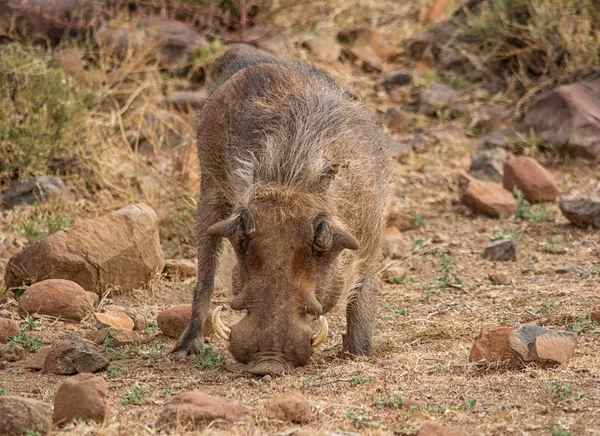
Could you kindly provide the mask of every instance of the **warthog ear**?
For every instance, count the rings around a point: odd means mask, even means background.
[[[244,240],[255,231],[254,222],[251,212],[246,208],[242,208],[229,218],[218,222],[208,228],[207,233],[211,236],[217,236],[231,239],[237,236],[241,236]]]
[[[340,251],[344,249],[356,250],[359,246],[359,241],[346,230],[334,224],[329,223],[324,217],[316,217],[313,221],[314,237],[312,247],[315,252],[320,253],[325,253],[334,250]]]

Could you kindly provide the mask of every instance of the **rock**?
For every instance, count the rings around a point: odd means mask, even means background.
[[[484,151],[473,157],[469,171],[470,175],[480,180],[484,180],[499,183],[503,183],[504,173],[504,165],[506,161],[514,157],[511,153],[501,148],[496,148],[494,149]]]
[[[440,426],[431,424],[427,424],[421,427],[417,433],[417,436],[466,436],[468,435],[466,431],[459,427],[451,426]]]
[[[406,270],[399,266],[395,266],[397,267],[392,267],[388,269],[384,272],[383,277],[384,281],[394,284],[399,282],[403,279],[402,278],[406,276]]]
[[[510,284],[512,280],[508,272],[504,271],[493,271],[488,274],[488,277],[491,282],[498,285],[506,285]]]
[[[484,326],[472,347],[469,357],[469,362],[480,363],[495,363],[508,362],[512,359],[513,355],[509,345],[509,336],[514,328],[499,326]]]
[[[495,218],[502,216],[509,217],[515,213],[517,209],[517,204],[512,194],[506,190],[500,185],[495,183],[477,180],[467,175],[461,175],[459,178],[459,200],[474,212]]]
[[[369,27],[357,27],[343,30],[338,33],[338,38],[343,42],[350,46],[345,52],[348,57],[353,60],[366,72],[378,72],[382,70],[386,61],[392,57],[397,53],[395,49],[382,43],[381,33],[375,28]]]
[[[507,161],[504,168],[503,186],[512,193],[516,187],[522,191],[526,199],[533,202],[546,201],[555,201],[559,194],[557,182],[551,174],[534,160],[528,157],[517,157]]]
[[[311,407],[307,399],[299,393],[293,392],[288,392],[272,399],[266,406],[266,416],[271,419],[300,424],[305,424],[309,422],[311,418]]]
[[[9,319],[13,318],[11,312],[5,309],[1,309],[0,312],[0,318]],[[1,343],[1,338],[0,341]],[[0,322],[1,324],[1,320]]]
[[[412,250],[412,241],[409,236],[401,233],[394,227],[388,227],[385,232],[384,247],[384,251],[385,255],[393,259],[398,259],[407,256]]]
[[[314,32],[309,35],[307,39],[303,42],[302,46],[308,49],[314,57],[322,61],[329,62],[334,62],[341,56],[341,47],[334,38],[321,32]]]
[[[77,80],[85,77],[86,73],[85,66],[79,54],[73,48],[66,48],[58,51],[53,54],[50,66],[62,70],[67,76]]]
[[[568,362],[573,355],[577,344],[577,338],[575,334],[568,332],[556,332],[536,325],[526,324],[513,331],[509,336],[509,344],[511,349],[518,354],[524,362],[534,362],[544,365],[553,365],[562,364]]]
[[[62,338],[54,343],[44,362],[43,372],[59,375],[69,375],[77,373],[91,373],[105,369],[109,364],[108,359],[99,351],[97,347],[85,341],[74,334],[70,333],[65,333]]]
[[[523,141],[520,135],[513,130],[503,130],[494,132],[483,137],[480,141],[478,148],[479,153],[500,148],[509,151],[516,151],[520,146]]]
[[[95,318],[102,326],[117,329],[132,331],[134,327],[134,321],[128,316],[122,312],[111,312],[107,313],[95,313]]]
[[[9,189],[2,195],[2,205],[7,208],[12,208],[18,205],[30,205],[39,202],[43,202],[54,199],[60,198],[64,200],[71,201],[76,198],[72,190],[64,184],[62,180],[53,176],[40,176],[32,178],[20,183]]]
[[[231,422],[239,422],[247,420],[252,414],[252,410],[239,401],[218,397],[214,397],[198,392],[184,392],[179,395],[168,403],[163,409],[156,424],[157,428],[163,431],[180,426],[186,427],[190,430],[199,430],[209,425],[212,421],[219,420]]]
[[[410,153],[413,149],[411,145],[407,143],[403,142],[394,141],[390,141],[390,146],[391,154],[394,160],[400,163],[405,163],[409,157]]]
[[[141,336],[136,332],[108,327],[97,331],[93,336],[93,341],[97,344],[103,344],[107,343],[107,339],[109,340],[111,346],[120,347],[135,344],[139,344],[141,341]]]
[[[600,228],[600,201],[596,201],[596,199],[576,199],[566,198],[560,200],[559,205],[562,214],[573,224],[579,227],[586,228],[590,227]]]
[[[164,98],[164,103],[169,109],[185,113],[195,112],[201,109],[208,97],[206,93],[202,92],[186,91],[178,91],[170,94]]]
[[[102,377],[87,373],[75,375],[66,379],[59,387],[55,395],[54,402],[54,422],[58,424],[65,424],[77,419],[102,423],[108,419],[109,415],[109,406],[107,401],[108,387],[107,381]]]
[[[25,357],[26,353],[25,349],[16,343],[10,342],[3,346],[0,350],[0,360],[2,359],[8,362],[14,362],[22,360]]]
[[[433,236],[432,241],[432,242],[437,243],[446,243],[450,241],[450,239],[448,235],[441,233],[437,233]]]
[[[420,12],[419,18],[419,22],[424,25],[431,24],[439,24],[445,22],[449,17],[446,0],[435,0],[431,6],[422,8]]]
[[[388,226],[396,227],[400,231],[405,231],[413,229],[417,227],[416,219],[414,215],[402,212],[399,207],[393,207],[388,214],[387,222]]]
[[[513,115],[505,108],[500,108],[497,106],[485,104],[477,108],[477,109],[473,115],[473,119],[471,125],[474,129],[485,135],[489,135],[495,132],[506,131],[514,128]]]
[[[411,128],[412,122],[410,118],[399,108],[394,107],[389,109],[388,109],[385,115],[384,120],[385,125],[394,133],[406,133]]]
[[[52,405],[43,402],[31,399],[12,396],[0,396],[0,427],[0,435],[15,436],[24,436],[36,432],[42,435],[46,435],[50,434],[52,421]]]
[[[8,342],[8,338],[12,336],[16,336],[20,334],[20,330],[19,325],[16,321],[10,319],[4,318],[0,318],[0,344],[5,344]]]
[[[134,324],[134,330],[137,331],[144,331],[150,325],[150,321],[148,319],[144,314],[140,313],[135,313],[133,318]]]
[[[386,74],[380,82],[383,87],[388,93],[394,90],[395,88],[404,86],[412,83],[413,78],[411,74],[404,71],[395,70]]]
[[[34,284],[25,291],[19,300],[19,306],[21,310],[28,314],[35,314],[46,315],[72,321],[80,321],[93,311],[93,307],[86,291],[76,283],[68,280],[58,279],[49,279]]]
[[[447,85],[435,83],[423,89],[420,94],[418,112],[426,115],[435,116],[438,110],[445,108],[456,98],[458,94],[454,89]]]
[[[191,304],[181,304],[170,308],[158,314],[157,321],[158,326],[164,335],[174,339],[178,339],[186,328],[191,317]],[[206,337],[212,334],[212,326],[210,312],[203,326],[203,336]]]
[[[169,259],[165,261],[165,266],[163,270],[163,274],[170,278],[181,279],[196,277],[198,272],[198,266],[196,260],[188,259]]]
[[[465,137],[463,129],[455,125],[448,125],[446,126],[438,127],[430,129],[429,132],[430,136],[434,139],[439,143],[450,143],[458,140]]]
[[[511,240],[499,242],[486,247],[483,253],[483,258],[493,261],[505,261],[512,260],[516,262],[519,250],[516,242]]]
[[[590,315],[590,319],[594,322],[600,324],[600,307],[595,307],[592,311]]]
[[[43,369],[44,362],[52,347],[43,347],[34,354],[32,358],[25,362],[25,368],[34,370],[38,371]]]
[[[416,134],[409,142],[409,144],[413,151],[417,153],[422,153],[426,151],[428,146],[430,142],[427,137],[423,136],[424,135]]]
[[[108,284],[122,291],[128,291],[143,286],[164,268],[164,259],[158,233],[158,222],[155,212],[146,204],[134,204],[98,218],[89,220],[60,231],[29,246],[11,259],[6,268],[5,283],[7,287],[16,287],[47,279],[61,279],[72,280],[85,289],[101,295]]]
[[[531,105],[524,118],[524,125],[527,130],[532,129],[544,140],[560,151],[589,159],[597,159],[600,155],[600,91],[581,83],[560,86],[541,96]]]

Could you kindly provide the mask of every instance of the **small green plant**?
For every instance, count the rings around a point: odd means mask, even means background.
[[[70,226],[71,222],[61,215],[55,214],[51,214],[45,211],[41,218],[29,220],[25,220],[21,222],[26,236],[29,242],[32,243],[42,239],[58,231]]]
[[[128,370],[123,368],[117,367],[110,367],[107,372],[107,377],[110,379],[115,378],[122,375],[126,375],[128,374]]]
[[[415,214],[415,221],[418,227],[425,227],[427,226],[427,222],[426,218],[424,214]]]
[[[107,357],[112,361],[127,360],[132,358],[131,354],[126,350],[119,348],[115,347],[113,341],[113,337],[107,336],[104,341],[103,345],[100,348],[101,351],[106,354]]]
[[[357,377],[352,377],[350,381],[353,385],[359,385],[367,383],[372,383],[373,379],[373,377],[363,377],[355,376]]]
[[[421,239],[415,238],[414,236],[410,236],[413,248],[413,250],[417,250],[423,246],[424,241]]]
[[[420,298],[421,303],[422,302],[428,303],[430,302],[432,297],[435,296],[440,296],[441,294],[440,290],[435,290],[433,285],[425,285],[423,288],[425,295]]]
[[[451,287],[453,286],[458,287],[462,285],[462,281],[453,275],[452,270],[452,262],[445,253],[440,253],[440,271],[443,275],[437,279],[437,283],[438,287]]]
[[[538,223],[550,221],[550,218],[544,205],[540,204],[532,206],[529,201],[525,199],[524,194],[517,188],[515,188],[513,193],[517,203],[517,209],[515,213],[515,217],[524,220],[530,220]]]
[[[12,342],[17,344],[31,352],[35,352],[40,349],[43,345],[43,341],[39,338],[34,336],[28,336],[25,330],[22,330],[19,335],[10,337],[8,338],[9,342]]]
[[[41,434],[40,433],[36,431],[29,430],[26,432],[26,436],[41,436]]]
[[[475,408],[477,404],[477,400],[473,399],[474,400],[468,400],[466,401],[461,405],[457,408],[464,410],[472,410]]]
[[[158,325],[156,321],[154,320],[149,323],[147,328],[145,329],[144,329],[143,333],[147,335],[153,335],[158,328]]]
[[[397,394],[392,395],[394,396],[389,396],[389,395],[385,398],[378,398],[380,397],[375,398],[374,403],[377,406],[391,406],[399,409],[403,408],[404,403],[402,397]]]
[[[542,302],[541,307],[537,312],[537,314],[542,315],[550,315],[553,309],[553,305],[551,303],[547,302]]]
[[[561,427],[553,423],[550,427],[551,432],[551,436],[572,436],[572,432]]]
[[[164,344],[159,340],[154,340],[156,341],[153,341],[150,347],[149,352],[148,354],[151,359],[157,359],[161,357],[164,353],[166,349],[166,345]]]
[[[382,313],[379,317],[386,319],[395,319],[406,316],[407,312],[406,308],[393,308],[389,303],[385,302],[384,305],[385,310],[386,308],[386,313]]]
[[[211,347],[205,347],[201,350],[201,354],[197,364],[198,367],[203,369],[210,368],[218,367],[224,365],[226,361],[226,358],[221,356],[216,355]]]
[[[139,405],[144,397],[152,391],[149,388],[141,386],[135,386],[133,390],[121,400],[121,405],[125,406],[132,405]]]
[[[354,428],[358,430],[364,425],[374,427],[378,427],[378,424],[374,422],[370,417],[364,415],[358,414],[353,411],[346,411],[346,417],[352,420]]]
[[[574,323],[568,326],[566,329],[578,335],[586,331],[592,330],[598,328],[599,324],[588,317],[585,317],[580,319]]]
[[[538,249],[542,252],[550,254],[565,254],[568,250],[561,245],[564,239],[562,235],[557,235],[553,237],[548,239],[547,238],[545,242],[538,244]]]

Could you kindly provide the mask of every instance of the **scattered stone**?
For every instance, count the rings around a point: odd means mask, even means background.
[[[532,129],[544,140],[560,151],[589,159],[597,159],[600,155],[600,91],[581,83],[560,86],[541,96],[532,104],[524,118],[524,125],[527,130]]]
[[[53,176],[40,176],[32,178],[20,183],[9,189],[2,195],[2,205],[7,208],[12,208],[18,205],[30,205],[39,202],[44,202],[52,199],[56,199],[60,198],[67,201],[71,201],[75,199],[75,195],[71,189],[65,185],[61,179]]]
[[[441,233],[437,233],[433,236],[432,241],[432,242],[437,243],[445,243],[449,242],[450,239],[448,235]]]
[[[590,227],[600,228],[600,202],[595,199],[576,199],[566,198],[560,200],[559,205],[562,214],[573,224],[579,227],[586,228]]]
[[[206,93],[202,92],[186,91],[178,91],[170,94],[164,98],[164,103],[169,109],[184,113],[188,113],[198,111],[204,106],[204,104],[208,97]]]
[[[109,364],[108,359],[99,351],[97,347],[85,341],[74,334],[70,333],[66,333],[62,338],[54,343],[44,362],[43,372],[60,375],[69,375],[77,373],[91,373],[105,369]]]
[[[165,261],[165,266],[163,270],[163,274],[170,278],[178,279],[182,279],[196,277],[198,272],[198,265],[196,260],[188,259],[169,259]]]
[[[506,190],[500,185],[491,182],[481,181],[467,175],[461,175],[459,178],[459,193],[460,201],[468,207],[474,212],[495,218],[502,216],[509,217],[515,213],[517,209],[517,204],[512,194]]]
[[[499,148],[509,151],[516,151],[522,142],[522,140],[518,133],[513,130],[503,130],[501,131],[494,132],[482,138],[478,147],[478,151],[482,152]]]
[[[400,231],[405,231],[413,229],[417,227],[416,219],[414,215],[402,212],[400,207],[394,204],[390,209],[388,215],[387,222],[388,226],[396,227]]]
[[[191,304],[181,304],[170,308],[158,314],[157,319],[158,326],[164,335],[174,339],[178,339],[186,328],[191,317]],[[203,336],[206,337],[212,334],[213,330],[211,321],[210,310],[203,326]]]
[[[507,161],[504,167],[504,171],[503,186],[511,192],[516,188],[522,191],[526,199],[533,202],[546,201],[554,201],[558,196],[558,186],[553,176],[544,168],[534,160],[528,157],[517,157]]]
[[[155,212],[146,204],[134,204],[98,218],[86,221],[55,233],[29,246],[11,259],[6,267],[5,280],[6,287],[13,288],[47,279],[61,279],[72,280],[85,289],[101,295],[107,285],[112,285],[122,291],[126,291],[141,287],[164,268],[164,259],[158,233],[158,222]]]
[[[470,175],[478,179],[498,183],[502,183],[504,178],[504,166],[506,161],[514,157],[511,153],[502,148],[496,148],[484,151],[473,157],[469,171]]]
[[[424,114],[431,116],[435,116],[438,110],[445,108],[456,98],[458,94],[454,89],[447,85],[434,83],[422,90],[419,99],[419,103],[418,112]]]
[[[393,108],[388,109],[385,115],[384,120],[385,125],[394,133],[406,133],[410,128],[412,124],[410,119],[401,109],[396,107],[391,107]]]
[[[600,324],[600,307],[595,307],[592,311],[590,315],[590,319],[594,322]]]
[[[399,266],[395,266],[397,267],[392,267],[388,269],[384,272],[383,277],[384,281],[395,284],[399,282],[403,279],[402,278],[406,276],[406,270]]]
[[[397,52],[393,47],[385,45],[382,41],[381,34],[377,29],[370,27],[355,27],[357,28],[346,29],[339,32],[338,39],[351,47],[345,52],[349,59],[355,61],[365,72],[380,72],[384,67],[384,63],[394,56]]]
[[[97,344],[105,344],[108,338],[112,346],[118,347],[130,345],[134,344],[138,344],[141,342],[141,338],[137,332],[107,327],[100,330],[94,333],[93,337],[93,341]]]
[[[28,314],[37,314],[50,316],[73,321],[80,321],[93,311],[93,307],[85,290],[76,283],[68,280],[56,279],[49,279],[34,284],[25,291],[19,300],[19,306],[21,310]]]
[[[11,312],[5,309],[1,309],[0,312],[0,318],[9,319],[13,318]],[[1,325],[1,320],[0,323]],[[1,343],[1,338],[0,341]]]
[[[447,143],[452,142],[464,137],[464,133],[463,129],[455,125],[448,125],[430,129],[429,133],[432,138],[439,143]]]
[[[51,432],[52,416],[52,405],[43,402],[31,399],[14,396],[0,396],[0,429],[0,435],[15,436],[22,436],[36,432],[42,435],[47,435]]]
[[[149,327],[150,323],[148,319],[144,314],[140,313],[135,313],[133,318],[134,324],[134,330],[137,331],[143,331]]]
[[[413,151],[417,153],[421,153],[425,152],[430,141],[429,142],[428,138],[420,134],[416,134],[409,142],[409,144]]]
[[[475,363],[497,363],[508,362],[512,359],[513,355],[509,345],[509,336],[514,329],[509,327],[497,326],[484,326],[474,343],[469,356],[469,361]]]
[[[417,436],[467,436],[467,432],[460,427],[448,426],[440,426],[431,424],[427,424],[421,427],[417,433]]]
[[[390,141],[390,147],[392,158],[396,161],[400,163],[405,163],[407,160],[413,148],[410,144],[403,142],[394,141]]]
[[[514,130],[513,114],[505,108],[499,108],[498,106],[488,105],[481,105],[473,115],[474,118],[471,123],[473,128],[485,135],[489,135],[495,132]]]
[[[446,0],[435,0],[431,6],[427,7],[423,7],[420,12],[419,18],[419,22],[424,25],[431,24],[439,24],[445,22],[449,18],[448,15],[447,4]]]
[[[568,362],[573,355],[577,344],[577,338],[575,334],[568,332],[556,332],[536,325],[526,324],[513,331],[509,336],[509,344],[511,349],[518,354],[524,362],[534,362],[544,365],[553,365],[562,364]]]
[[[174,428],[180,425],[186,427],[191,430],[199,430],[205,427],[213,421],[220,420],[231,422],[239,422],[247,420],[252,414],[252,410],[239,401],[218,397],[209,396],[203,393],[191,391],[180,394],[166,405],[159,416],[156,427],[162,431]]]
[[[483,253],[483,258],[493,261],[510,261],[508,260],[516,261],[519,251],[518,246],[516,242],[511,240],[499,242],[486,247]]]
[[[0,350],[0,359],[4,360],[8,362],[14,362],[22,360],[25,357],[26,353],[25,349],[16,343],[10,342],[3,346]]]
[[[39,371],[43,369],[44,364],[45,360],[49,353],[52,347],[48,347],[44,347],[40,349],[34,354],[32,358],[25,362],[25,368],[34,370]]]
[[[309,422],[311,418],[311,407],[307,399],[299,393],[295,392],[288,392],[272,399],[266,406],[266,414],[269,418],[287,422],[291,422],[299,424],[304,424]]]
[[[8,338],[12,336],[16,336],[20,334],[19,324],[15,321],[11,319],[4,318],[0,318],[0,344],[5,344],[8,342]]]
[[[512,280],[510,275],[505,271],[493,271],[488,274],[488,277],[490,281],[494,284],[501,285],[506,285],[510,284]]]
[[[556,268],[555,271],[556,274],[567,274],[569,273],[577,270],[577,267],[578,266],[570,264],[572,265],[564,265]]]
[[[404,86],[412,83],[413,79],[412,75],[410,73],[403,71],[394,70],[386,74],[380,82],[383,87],[388,93],[394,90],[395,88]]]
[[[87,373],[75,375],[66,379],[59,387],[54,398],[54,422],[58,424],[65,424],[77,419],[101,423],[108,419],[109,415],[109,406],[107,401],[108,387],[107,381],[102,377]]]
[[[111,312],[107,313],[95,313],[95,318],[102,326],[117,329],[132,331],[134,327],[134,321],[128,316],[122,312]]]
[[[385,232],[384,247],[384,251],[385,255],[393,259],[398,259],[407,256],[412,250],[412,241],[408,235],[400,233],[398,229],[394,227],[388,227]]]
[[[309,35],[307,39],[303,42],[302,46],[308,49],[309,52],[316,58],[322,61],[329,62],[335,62],[340,56],[342,51],[341,47],[334,38],[321,32],[314,32]]]

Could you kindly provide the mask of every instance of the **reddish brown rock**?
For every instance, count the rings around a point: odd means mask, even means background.
[[[169,259],[165,261],[165,266],[163,270],[163,274],[170,278],[178,279],[182,279],[196,277],[198,270],[197,261],[190,259]]]
[[[95,317],[98,322],[104,327],[111,327],[115,329],[119,329],[128,331],[132,331],[134,327],[134,321],[128,316],[122,312],[110,312],[106,313],[95,313]]]
[[[575,334],[568,332],[561,332],[553,331],[536,325],[526,324],[511,332],[509,336],[509,345],[512,350],[519,355],[520,359],[524,362],[534,362],[546,366],[551,366],[567,363],[573,355],[577,345],[577,338]]]
[[[477,180],[467,175],[461,175],[459,178],[459,193],[460,201],[468,207],[474,212],[495,218],[502,216],[506,218],[511,216],[517,211],[517,204],[512,194],[500,185],[495,183]]]
[[[311,407],[307,399],[299,393],[293,392],[289,392],[282,395],[277,396],[270,401],[266,407],[266,414],[269,418],[283,421],[287,421],[299,424],[304,424],[309,422],[311,418]]]
[[[507,161],[504,166],[503,187],[512,193],[516,187],[522,191],[526,199],[533,202],[546,201],[555,201],[559,194],[557,182],[551,174],[534,160],[528,157],[517,157]]]
[[[385,125],[389,128],[391,132],[398,133],[406,133],[411,128],[412,123],[409,117],[399,108],[394,107],[387,110],[384,119]]]
[[[25,368],[39,371],[43,369],[44,363],[51,349],[50,345],[49,347],[44,347],[37,351],[32,358],[25,362]]]
[[[107,285],[111,285],[122,291],[132,290],[145,284],[164,268],[164,259],[158,233],[158,221],[155,213],[149,206],[142,204],[134,204],[95,219],[88,220],[53,234],[29,246],[11,259],[6,267],[5,280],[7,288],[16,287],[48,279],[64,279],[74,281],[86,290],[101,294]]]
[[[58,424],[65,424],[77,419],[82,419],[86,421],[93,421],[101,423],[108,419],[109,415],[109,406],[107,402],[108,384],[104,378],[87,373],[82,373],[68,378],[61,384],[56,393],[54,401],[54,422]]]
[[[69,375],[77,373],[92,373],[106,368],[109,364],[108,359],[99,351],[97,347],[83,340],[74,334],[68,332],[59,340],[55,342],[44,361],[43,372],[60,375]]]
[[[511,279],[510,275],[505,271],[493,271],[488,274],[488,277],[491,282],[495,284],[502,285],[506,285],[510,284],[512,280]]]
[[[459,427],[449,426],[441,426],[430,424],[426,424],[417,432],[417,436],[467,436],[466,431]]]
[[[482,257],[488,260],[493,261],[516,261],[518,256],[519,250],[518,246],[516,242],[511,240],[508,240],[495,243],[485,248],[483,252]]]
[[[9,342],[8,344],[4,345],[0,349],[0,360],[4,360],[8,362],[14,362],[22,360],[25,356],[26,352],[24,348],[18,344],[14,342]]]
[[[12,396],[0,396],[0,435],[13,436],[18,436],[30,434],[36,432],[41,435],[46,435],[50,434],[52,421],[52,405],[43,402],[31,399]]]
[[[595,322],[599,324],[600,324],[600,307],[597,307],[593,309],[590,315],[590,319]]]
[[[165,336],[175,339],[179,339],[179,338],[187,326],[191,317],[191,304],[182,304],[170,308],[158,314],[157,321],[158,326]],[[203,336],[208,336],[213,333],[212,326],[210,312],[203,326]]]
[[[507,362],[512,359],[513,354],[509,346],[509,336],[514,330],[514,328],[499,326],[484,326],[474,343],[469,356],[469,361],[475,363],[498,363]]]
[[[247,420],[252,414],[252,410],[239,401],[218,397],[214,397],[198,392],[186,392],[181,394],[168,403],[162,411],[156,424],[157,428],[163,431],[169,429],[175,428],[179,425],[196,430],[202,429],[212,422],[217,420],[221,420],[231,422],[239,422]]]
[[[384,247],[384,253],[389,257],[393,259],[403,258],[412,252],[412,242],[409,236],[401,233],[394,227],[388,227],[385,232]]]
[[[316,33],[311,33],[302,45],[308,49],[314,57],[322,61],[329,62],[334,62],[341,56],[341,47],[334,38],[321,32],[314,32]]]
[[[16,336],[20,334],[19,324],[15,321],[11,319],[4,318],[0,318],[0,344],[5,344],[8,342],[8,338],[12,336]]]
[[[68,280],[56,279],[50,279],[42,281],[31,286],[25,291],[19,300],[19,306],[21,310],[28,314],[34,314],[47,315],[73,321],[80,321],[94,310],[87,292],[80,286],[76,283]]]

